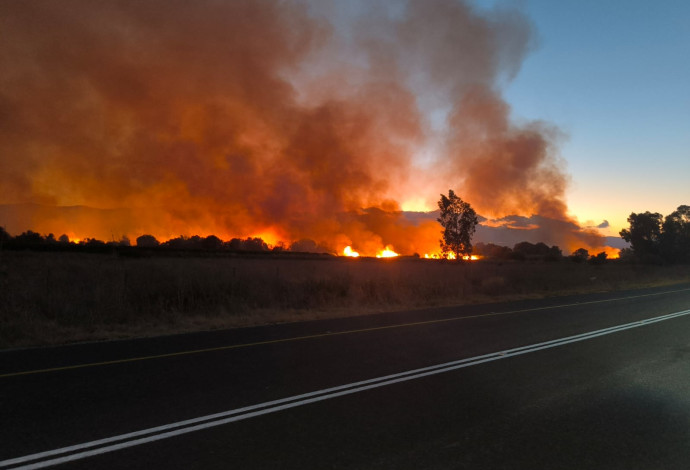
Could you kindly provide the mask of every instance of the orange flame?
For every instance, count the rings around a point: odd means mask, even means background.
[[[355,257],[355,258],[360,256],[360,254],[352,249],[352,247],[348,245],[348,246],[345,247],[343,251],[343,255],[347,257]]]
[[[442,259],[455,260],[456,256],[454,253],[450,252],[446,254],[440,253],[425,254],[424,257],[426,259]],[[478,260],[482,258],[481,256],[473,255],[467,255],[462,257],[463,260],[468,261],[474,261]]]
[[[375,256],[378,258],[390,258],[397,257],[400,255],[394,251],[390,245],[388,245],[381,251]]]

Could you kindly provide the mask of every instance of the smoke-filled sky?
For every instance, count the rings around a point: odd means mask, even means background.
[[[361,1],[200,0],[40,1],[0,1],[0,156],[0,204],[19,206],[1,224],[40,231],[103,238],[150,233],[164,239],[179,235],[262,236],[271,243],[309,238],[336,252],[347,244],[368,255],[389,245],[402,254],[437,250],[439,227],[433,220],[403,218],[399,209],[433,209],[439,193],[451,187],[494,225],[507,224],[508,216],[539,216],[545,241],[568,249],[603,245],[603,239],[586,226],[624,219],[629,211],[656,208],[616,206],[616,214],[605,213],[607,199],[619,201],[640,193],[639,185],[626,192],[605,189],[619,176],[630,182],[652,173],[644,169],[611,171],[604,154],[580,153],[574,135],[580,122],[604,136],[609,125],[622,148],[631,148],[622,127],[630,116],[610,111],[606,120],[595,106],[590,117],[581,103],[602,101],[600,90],[575,85],[576,75],[555,86],[543,77],[564,77],[553,69],[568,68],[569,58],[549,56],[555,44],[571,45],[571,59],[586,64],[587,54],[578,45],[592,50],[593,60],[606,56],[594,49],[611,43],[594,39],[607,22],[595,18],[590,32],[586,17],[574,25],[568,42],[542,23],[558,17],[547,3],[482,5],[457,0]],[[585,201],[594,194],[602,199],[591,212]],[[66,212],[49,209],[84,205],[88,210]],[[681,205],[687,185],[673,195]],[[656,156],[643,162],[667,158],[659,146]]]

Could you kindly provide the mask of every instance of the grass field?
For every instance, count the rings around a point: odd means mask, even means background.
[[[599,266],[565,260],[558,262],[500,262],[484,261],[465,263],[418,259],[349,259],[341,258],[305,259],[202,257],[161,257],[130,258],[107,254],[18,252],[0,251],[0,348],[136,336],[146,336],[178,332],[342,316],[434,306],[493,301],[581,292],[601,291],[678,282],[690,280],[690,266],[643,266],[612,262]]]

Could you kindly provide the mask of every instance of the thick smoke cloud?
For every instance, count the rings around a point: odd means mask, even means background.
[[[372,7],[342,31],[304,3],[266,0],[160,0],[99,2],[79,0],[16,2],[0,1],[0,159],[0,203],[51,206],[81,206],[112,210],[106,219],[80,217],[80,227],[56,228],[60,220],[36,213],[31,230],[68,232],[105,238],[152,233],[163,239],[183,234],[215,234],[225,238],[261,235],[270,242],[309,239],[336,251],[351,243],[368,255],[389,244],[403,254],[437,249],[439,225],[428,221],[417,225],[402,217],[398,202],[422,191],[428,199],[452,186],[481,212],[492,216],[538,214],[557,220],[567,220],[564,196],[567,178],[554,156],[554,131],[539,123],[517,126],[509,121],[509,108],[500,95],[500,85],[516,73],[532,42],[529,24],[519,13],[503,11],[479,13],[465,3],[451,0],[420,1]],[[433,141],[443,151],[421,166],[414,157]],[[444,125],[434,123],[433,112],[448,115]]]

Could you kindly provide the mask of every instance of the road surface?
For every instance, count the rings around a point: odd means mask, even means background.
[[[690,461],[690,284],[660,288],[418,311],[164,337],[0,352],[0,468],[132,469],[323,468],[366,469],[476,469],[555,468],[687,469]]]

